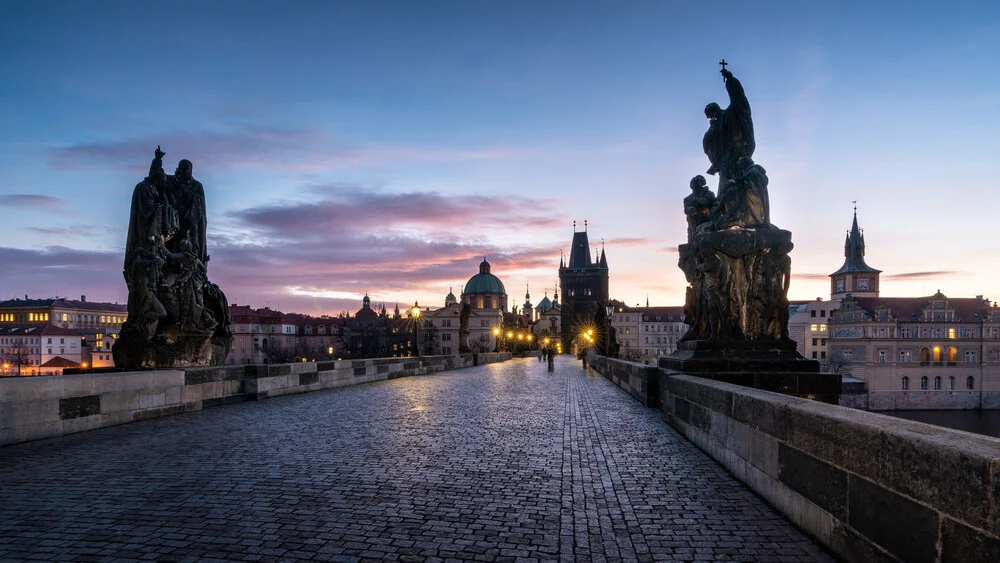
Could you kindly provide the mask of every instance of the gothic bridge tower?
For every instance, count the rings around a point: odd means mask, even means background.
[[[609,299],[609,270],[606,255],[603,248],[596,259],[592,258],[588,237],[586,220],[584,232],[577,232],[574,220],[574,232],[568,264],[561,256],[559,274],[562,303],[560,324],[562,335],[563,349],[569,352],[574,338],[584,326],[590,326],[603,317],[602,312]]]

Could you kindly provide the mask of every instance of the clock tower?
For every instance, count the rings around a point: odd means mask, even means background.
[[[864,260],[865,248],[863,233],[858,225],[856,206],[855,208],[852,228],[848,234],[845,243],[845,261],[842,267],[831,275],[831,300],[840,301],[849,294],[858,297],[879,297],[879,275],[881,271],[867,265]]]

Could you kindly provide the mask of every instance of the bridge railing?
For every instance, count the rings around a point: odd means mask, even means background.
[[[313,391],[408,376],[421,375],[511,359],[509,354],[480,354],[391,358],[257,365],[241,365],[111,373],[87,373],[68,375],[0,378],[0,446],[40,439],[192,411],[224,404]]]
[[[662,409],[666,421],[809,534],[847,561],[1000,561],[1000,439],[970,433],[687,375],[660,373],[659,380]],[[615,370],[630,371],[629,363],[606,358],[593,367],[611,366]]]

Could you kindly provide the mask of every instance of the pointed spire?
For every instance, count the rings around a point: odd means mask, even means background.
[[[830,275],[835,275],[850,272],[881,272],[879,270],[872,268],[866,264],[864,260],[865,252],[865,244],[863,233],[858,224],[856,201],[854,201],[854,209],[852,221],[852,226],[845,240],[845,260],[844,264],[838,271]]]
[[[585,219],[584,224],[585,222],[585,231],[583,232],[587,232],[588,230],[588,220]]]
[[[530,291],[529,282],[526,281],[526,300],[529,300],[530,298]]]
[[[647,292],[646,299],[646,307],[649,307],[649,297]]]

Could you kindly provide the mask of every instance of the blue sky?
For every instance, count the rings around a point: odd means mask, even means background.
[[[684,284],[674,249],[686,236],[681,204],[691,177],[709,167],[701,148],[706,102],[727,103],[717,61],[724,56],[746,89],[754,111],[758,162],[768,170],[773,223],[794,233],[792,298],[829,297],[828,274],[840,266],[854,199],[866,235],[869,264],[883,270],[883,295],[997,296],[997,131],[1000,127],[1000,10],[995,3],[889,3],[799,2],[718,4],[707,10],[679,2],[288,2],[123,2],[0,2],[0,167],[5,177],[0,193],[0,297],[65,295],[124,302],[126,291],[120,272],[131,190],[144,175],[155,145],[163,145],[168,171],[183,157],[193,161],[208,198],[210,275],[236,303],[313,313],[356,310],[365,291],[378,301],[440,305],[450,285],[457,292],[486,254],[517,304],[528,281],[535,302],[555,285],[560,250],[568,250],[573,220],[589,220],[591,242],[606,240],[613,296],[631,303],[681,304]]]

